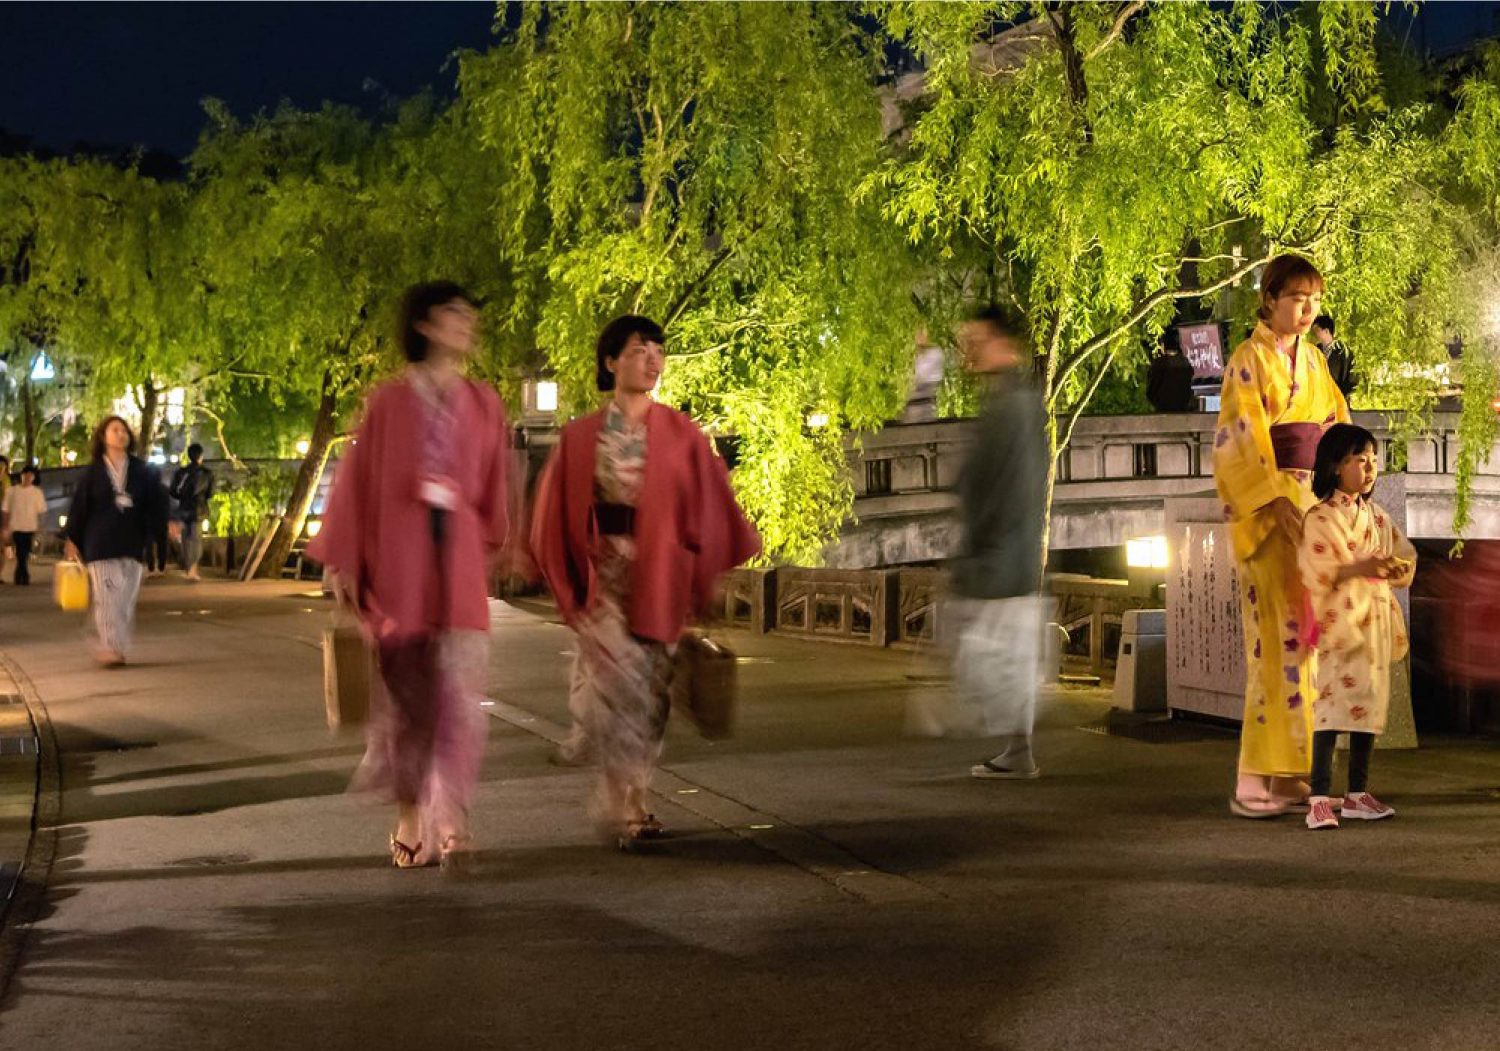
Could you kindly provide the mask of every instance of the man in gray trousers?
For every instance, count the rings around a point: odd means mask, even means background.
[[[960,546],[952,561],[947,631],[955,641],[956,730],[996,738],[1000,750],[970,770],[975,779],[1033,779],[1040,775],[1031,747],[1040,674],[1040,657],[1046,602],[1042,594],[1042,541],[1047,462],[1046,417],[1040,393],[1029,378],[1031,357],[1019,319],[994,306],[976,312],[961,328],[960,346],[967,369],[976,374],[983,388],[983,406],[958,481]]]

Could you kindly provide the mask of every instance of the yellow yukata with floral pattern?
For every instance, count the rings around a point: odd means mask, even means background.
[[[1415,572],[1416,550],[1383,509],[1373,502],[1337,492],[1305,517],[1300,557],[1302,579],[1309,593],[1318,626],[1314,730],[1323,731],[1382,733],[1385,727],[1389,705],[1391,665],[1406,656],[1409,646],[1404,617],[1392,589],[1409,586]],[[1372,557],[1400,559],[1406,564],[1398,575],[1388,579],[1357,578],[1336,582],[1341,566]]]
[[[1294,362],[1276,348],[1274,333],[1263,323],[1236,350],[1225,368],[1213,459],[1215,481],[1230,529],[1237,567],[1245,640],[1247,680],[1239,765],[1240,773],[1273,776],[1304,776],[1311,770],[1311,701],[1314,696],[1314,657],[1301,641],[1306,597],[1299,573],[1298,550],[1276,527],[1269,504],[1284,496],[1302,513],[1318,503],[1310,488],[1311,470],[1279,469],[1270,431],[1274,424],[1311,423],[1323,428],[1349,420],[1347,404],[1330,375],[1323,353],[1307,340],[1300,340]]]

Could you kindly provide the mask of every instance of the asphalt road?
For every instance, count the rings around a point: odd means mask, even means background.
[[[657,811],[677,834],[642,856],[620,856],[595,842],[583,810],[590,775],[546,762],[565,715],[568,632],[528,613],[497,606],[489,748],[475,819],[480,865],[468,878],[390,870],[382,853],[390,815],[344,790],[361,747],[323,728],[317,637],[328,610],[303,584],[148,585],[137,662],[121,671],[95,670],[80,640],[81,621],[51,609],[44,589],[0,593],[0,645],[44,704],[62,754],[56,857],[34,925],[4,932],[21,953],[0,1007],[0,1049],[26,1049],[393,1048],[852,1049],[1291,1048],[1331,1046],[1474,1051],[1500,1046],[1500,762],[1490,741],[1428,741],[1420,752],[1376,754],[1373,787],[1401,811],[1393,821],[1313,835],[1294,820],[1250,823],[1226,815],[1235,741],[1221,731],[1179,724],[1130,737],[1101,734],[1108,698],[1098,691],[1052,690],[1044,707],[1037,783],[979,783],[965,775],[982,744],[903,738],[906,704],[934,695],[912,656],[829,644],[740,637],[743,714],[735,739],[710,744],[673,725]]]

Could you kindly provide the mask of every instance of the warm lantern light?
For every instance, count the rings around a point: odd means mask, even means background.
[[[537,412],[556,412],[558,404],[558,384],[554,381],[537,381],[535,388],[535,407]]]
[[[1143,569],[1166,569],[1168,565],[1168,547],[1166,537],[1161,535],[1127,540],[1126,562],[1128,567]]]
[[[296,442],[294,448],[298,456],[306,456],[310,449],[310,441],[307,439],[301,439]]]

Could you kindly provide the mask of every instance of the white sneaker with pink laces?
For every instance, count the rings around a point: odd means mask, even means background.
[[[1368,792],[1363,792],[1356,795],[1347,795],[1343,801],[1342,814],[1346,819],[1369,820],[1380,820],[1394,816],[1396,810],[1381,802]]]
[[[1309,809],[1306,818],[1306,827],[1311,830],[1337,829],[1339,825],[1339,817],[1333,812],[1332,800],[1326,796],[1311,796],[1308,800]]]

